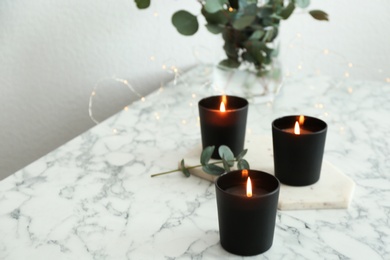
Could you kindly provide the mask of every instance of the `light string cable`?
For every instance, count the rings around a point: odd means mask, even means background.
[[[98,80],[95,84],[91,93],[89,97],[89,100],[88,111],[90,119],[96,124],[97,124],[101,123],[94,117],[93,112],[93,104],[94,98],[96,95],[98,86],[104,82],[112,81],[113,80],[116,82],[122,83],[125,86],[134,94],[139,98],[139,100],[145,101],[145,97],[138,92],[128,81],[128,80],[123,79],[114,77],[110,78],[106,78]],[[128,108],[127,107],[126,105],[124,109]]]

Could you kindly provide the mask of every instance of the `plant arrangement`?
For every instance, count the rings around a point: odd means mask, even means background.
[[[242,64],[250,65],[257,71],[257,75],[261,76],[268,71],[273,58],[278,55],[278,46],[275,46],[275,40],[278,35],[280,22],[289,18],[296,8],[306,9],[310,4],[310,0],[202,0],[198,0],[201,8],[200,10],[206,21],[206,27],[212,34],[221,34],[224,41],[224,49],[227,58],[221,61],[218,65],[228,68],[237,68]],[[172,22],[174,26],[180,34],[189,36],[194,34],[198,31],[199,25],[198,17],[190,12],[183,10],[179,10],[172,15]],[[320,10],[311,10],[308,12],[315,20],[328,20],[328,14]],[[151,0],[135,0],[136,5],[140,9],[148,8]]]
[[[190,177],[190,169],[201,167],[203,171],[209,174],[213,175],[218,176],[225,172],[229,172],[236,162],[237,164],[237,169],[249,169],[249,164],[244,158],[247,152],[247,149],[243,150],[240,154],[235,157],[229,147],[223,145],[219,147],[218,152],[222,160],[210,162],[212,155],[215,149],[215,146],[210,146],[205,148],[202,152],[200,158],[200,165],[186,167],[184,159],[182,159],[178,168],[173,170],[168,171],[151,175],[151,177],[154,177],[181,171],[186,177]],[[216,165],[221,163],[223,167]]]

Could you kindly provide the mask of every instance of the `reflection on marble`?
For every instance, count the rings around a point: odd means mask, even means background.
[[[207,82],[208,68],[197,68],[184,76],[176,86],[168,85],[102,123],[0,182],[0,259],[229,259],[242,258],[228,253],[220,248],[214,186],[208,181],[192,177],[186,179],[180,172],[156,178],[149,178],[151,174],[175,168],[182,157],[200,143],[197,103],[200,98],[215,93]],[[329,127],[324,157],[357,183],[352,203],[348,209],[328,210],[278,211],[274,243],[269,251],[254,258],[269,259],[390,259],[390,182],[389,178],[390,166],[390,146],[387,138],[390,134],[390,84],[384,83],[339,80],[323,77],[287,78],[279,95],[273,103],[250,105],[247,135],[270,135],[272,119],[289,114],[304,114],[318,117],[326,121]]]

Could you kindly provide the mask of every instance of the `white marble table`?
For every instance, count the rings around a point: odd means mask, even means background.
[[[176,85],[169,85],[146,97],[145,101],[138,101],[119,113],[0,182],[0,259],[234,259],[242,257],[229,254],[220,247],[219,240],[214,184],[194,176],[186,179],[180,172],[151,179],[150,174],[175,168],[182,157],[200,143],[197,103],[200,98],[215,93],[204,84],[203,74],[207,69],[199,68],[184,75]],[[324,77],[310,77],[302,79],[287,78],[279,95],[273,103],[250,105],[247,135],[271,135],[271,121],[277,117],[290,114],[306,114],[324,119],[329,126],[325,151],[325,159],[337,167],[356,182],[356,189],[349,209],[321,210],[278,211],[273,247],[255,259],[390,259],[390,145],[390,85],[386,83],[361,82],[350,80],[337,80]]]

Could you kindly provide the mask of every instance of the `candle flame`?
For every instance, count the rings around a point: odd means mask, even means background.
[[[300,126],[297,120],[294,127],[294,132],[296,135],[300,135]]]
[[[220,106],[220,110],[221,112],[225,112],[226,111],[226,107],[227,99],[226,95],[223,95],[222,98]]]
[[[221,112],[225,112],[226,110],[225,105],[222,101],[220,105],[220,110]]]
[[[302,115],[300,115],[298,121],[299,121],[299,125],[303,125],[304,121],[305,121],[305,117]]]
[[[246,193],[247,197],[252,197],[252,185],[250,177],[248,177],[247,180],[247,189]]]
[[[248,170],[247,169],[243,169],[242,172],[242,177],[244,178],[248,177]]]

